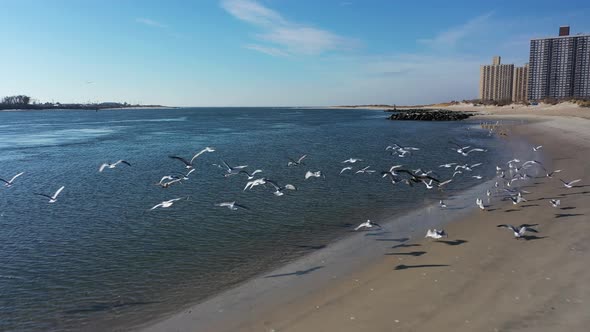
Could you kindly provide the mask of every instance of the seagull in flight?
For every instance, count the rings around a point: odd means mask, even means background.
[[[244,170],[240,170],[239,173],[241,173],[247,175],[247,179],[250,180],[254,179],[254,175],[263,171],[259,169],[256,170],[251,173],[248,173],[248,172]]]
[[[354,231],[357,231],[362,228],[372,228],[376,226],[377,227],[382,228],[379,224],[372,222],[369,220],[365,221],[367,222],[362,223],[355,228]]]
[[[14,181],[20,176],[24,174],[24,172],[20,172],[14,176],[9,180],[8,181],[4,179],[0,178],[0,181],[5,182],[5,186],[7,187],[11,187],[12,186]]]
[[[360,173],[364,174],[366,173],[370,174],[375,172],[375,170],[370,170],[369,167],[371,166],[367,166],[363,168],[356,171],[355,174],[359,174]]]
[[[361,161],[363,161],[363,159],[354,158],[350,158],[341,162],[344,163],[352,163],[350,164],[355,163]]]
[[[442,200],[439,201],[439,206],[442,208],[447,208],[447,207],[446,203]]]
[[[35,193],[35,195],[43,196],[44,197],[49,198],[49,203],[55,203],[57,200],[57,198],[62,191],[66,187],[62,186],[51,196],[45,194]]]
[[[487,152],[487,150],[479,148],[476,148],[472,149],[466,152],[464,152],[460,153],[464,156],[468,156],[470,153],[475,152]]]
[[[103,172],[105,168],[113,169],[117,167],[116,166],[120,164],[124,164],[130,166],[132,165],[128,162],[124,160],[118,160],[117,162],[113,163],[104,163],[100,166],[99,171],[99,172]]]
[[[512,231],[516,239],[520,239],[524,236],[526,232],[532,232],[537,233],[539,232],[535,229],[531,227],[534,225],[524,224],[523,224],[517,227],[507,224],[500,224],[502,225],[497,225],[497,227],[502,228],[507,228]]]
[[[164,176],[161,180],[157,185],[158,185],[165,189],[177,183],[180,184],[182,184],[182,182],[181,182],[183,179],[179,177],[169,176]],[[163,182],[166,180],[171,180],[167,182]]]
[[[578,182],[582,180],[580,179],[573,180],[569,182],[565,182],[565,181],[561,179],[559,180],[563,183],[564,187],[568,188],[569,189],[573,188],[573,184],[577,183]]]
[[[534,147],[531,149],[535,152],[539,151],[543,146],[541,145]]]
[[[554,173],[559,173],[563,171],[560,169],[558,169],[551,172],[549,172],[545,175],[549,178],[553,178],[552,177]]]
[[[317,171],[313,172],[311,171],[307,171],[305,175],[305,178],[306,180],[311,177],[315,177],[318,178],[323,176],[321,172],[322,171]]]
[[[178,156],[169,156],[169,158],[179,160],[183,163],[184,163],[187,169],[191,169],[195,167],[194,166],[193,163],[195,159],[201,155],[206,152],[214,152],[215,150],[216,149],[209,147],[207,147],[202,150],[193,156],[190,161]]]
[[[301,161],[307,157],[307,155],[303,155],[296,160],[289,158],[290,161],[288,162],[287,166],[293,166],[306,165]]]
[[[239,210],[237,209],[239,208],[249,210],[249,208],[245,206],[238,204],[234,201],[232,202],[228,202],[216,203],[215,206],[222,207],[226,207],[233,211]]]
[[[553,207],[556,208],[559,206],[560,206],[561,203],[559,199],[555,200],[556,199],[551,199],[550,202]]]
[[[482,176],[480,175],[475,175],[471,177],[479,180],[483,179],[482,178]]]
[[[226,174],[225,172],[224,177],[227,177],[238,174],[240,173],[242,169],[247,167],[247,165],[235,166],[233,167],[228,164],[223,160],[221,160],[222,164],[226,169]],[[253,172],[252,176],[254,174]]]
[[[443,168],[442,167],[446,168],[450,168],[454,166],[455,165],[457,165],[457,163],[449,163],[440,165],[439,164],[439,168]]]
[[[348,170],[352,170],[353,168],[349,166],[347,167],[342,168],[342,169],[339,174],[341,175],[342,173]]]
[[[445,231],[441,229],[441,230],[434,229],[432,230],[428,229],[426,234],[425,237],[426,238],[439,239],[444,237],[448,237],[448,235]]]
[[[266,179],[264,178],[260,178],[255,180],[247,182],[245,188],[242,190],[246,191],[245,190],[254,188],[255,186],[262,185],[266,184]]]
[[[164,201],[156,205],[149,210],[154,210],[158,208],[168,208],[172,206],[175,202],[185,199],[185,198],[181,197],[182,198],[177,198],[166,201]],[[188,199],[188,197],[186,197],[187,201]]]
[[[266,179],[266,183],[270,183],[275,189],[275,192],[272,193],[277,196],[282,196],[284,195],[283,190],[287,189],[288,190],[297,190],[296,187],[290,184],[286,184],[285,186],[280,186],[275,182],[271,180]]]

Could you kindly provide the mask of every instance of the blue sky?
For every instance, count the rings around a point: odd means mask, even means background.
[[[146,104],[153,103],[178,106],[295,106],[390,103],[405,104],[426,103],[476,97],[480,64],[491,62],[492,55],[501,55],[504,63],[527,63],[530,38],[556,35],[559,25],[570,25],[573,33],[590,33],[590,1],[497,1],[482,3],[469,1],[285,0],[122,1],[118,0],[86,1],[64,0],[0,0],[0,95],[27,94],[41,101],[81,102],[92,101],[123,101]]]

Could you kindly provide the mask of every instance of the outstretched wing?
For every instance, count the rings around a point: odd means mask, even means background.
[[[12,177],[9,182],[12,183],[15,179],[24,174],[24,172],[20,172],[22,173],[19,173]]]
[[[177,156],[169,156],[169,158],[174,159],[180,160],[182,162],[186,165],[188,166],[192,165],[190,164],[192,163],[187,160],[181,157]]]
[[[66,187],[64,186],[63,186],[59,188],[55,193],[52,198],[53,199],[55,200],[58,196],[63,190]]]
[[[307,155],[302,155],[298,160],[298,161],[296,162],[301,163],[301,161],[307,157]]]
[[[122,163],[128,166],[132,166],[131,165],[128,161],[122,160],[118,160],[116,164],[118,164]]]

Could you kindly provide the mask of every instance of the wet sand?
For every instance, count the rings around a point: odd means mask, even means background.
[[[322,272],[322,268],[290,276],[268,293],[251,293],[250,304],[238,315],[231,313],[231,305],[214,311],[215,303],[206,314],[218,316],[223,324],[204,328],[202,324],[203,312],[196,306],[143,329],[147,331],[453,331],[584,331],[590,322],[587,305],[590,301],[590,268],[587,263],[590,240],[590,150],[590,121],[578,118],[525,115],[529,123],[507,125],[509,134],[505,138],[508,145],[524,137],[533,144],[544,146],[545,163],[548,168],[565,170],[552,179],[544,177],[529,180],[525,186],[527,202],[516,205],[501,199],[500,195],[491,198],[488,211],[475,211],[444,226],[450,236],[443,241],[407,240],[402,236],[387,235],[397,241],[384,242],[380,248],[372,249],[370,263],[351,271],[343,271],[330,283],[321,287],[313,287],[313,274]],[[510,231],[495,226],[502,223],[517,225],[525,223],[538,224],[539,233],[525,240],[515,240]],[[266,296],[279,296],[286,287],[300,290],[301,295],[279,306],[264,304]],[[565,189],[559,181],[559,177],[569,180],[579,178],[584,179],[572,189]],[[553,208],[548,201],[552,198],[562,199],[561,208]],[[491,112],[483,121],[507,118],[504,114],[497,117]],[[342,252],[343,260],[350,253]],[[329,247],[323,250],[339,250]],[[230,295],[243,296],[239,292]]]

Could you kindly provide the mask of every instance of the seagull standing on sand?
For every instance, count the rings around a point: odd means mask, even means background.
[[[166,201],[164,201],[156,205],[149,210],[153,210],[159,208],[167,208],[171,207],[174,203],[183,199],[186,199],[184,198],[177,198]],[[188,200],[188,197],[185,198]]]
[[[175,156],[169,156],[169,158],[179,160],[183,163],[184,163],[187,169],[191,169],[194,167],[193,163],[195,159],[201,155],[206,152],[214,152],[215,150],[216,149],[209,147],[207,147],[202,150],[193,156],[190,161],[187,160],[181,157]]]
[[[531,232],[538,233],[537,229],[532,228],[533,225],[523,224],[517,227],[507,224],[501,224],[496,226],[510,229],[513,233],[516,239],[520,239],[524,236],[526,232]]]
[[[559,199],[555,200],[556,199],[551,199],[550,202],[553,207],[556,208],[561,205],[559,204],[561,203]]]
[[[234,201],[232,202],[228,202],[216,203],[215,206],[222,207],[226,207],[233,211],[239,210],[237,209],[239,208],[249,210],[249,208],[245,206],[238,204]]]
[[[561,179],[559,180],[563,183],[564,187],[568,188],[569,189],[573,188],[573,184],[577,183],[578,182],[582,180],[580,179],[573,180],[569,182],[566,182]]]
[[[37,195],[49,198],[49,203],[55,203],[57,200],[58,195],[60,194],[65,187],[63,186],[62,186],[51,196],[45,194],[35,193],[35,195]]]
[[[372,222],[369,220],[365,221],[367,222],[362,223],[355,228],[354,231],[356,231],[362,228],[372,228],[376,226],[377,227],[382,228],[379,224]]]
[[[476,204],[481,210],[485,210],[485,206],[483,204],[483,200],[482,200],[479,198],[476,199]]]
[[[303,155],[298,159],[296,160],[289,158],[290,161],[288,162],[287,166],[293,166],[306,165],[301,161],[307,157],[307,155]]]
[[[8,181],[4,179],[0,178],[0,181],[5,182],[5,186],[7,187],[11,187],[12,186],[14,181],[20,176],[24,174],[24,172],[20,172],[14,176],[9,180]]]
[[[444,237],[448,237],[448,235],[445,231],[441,229],[441,230],[434,229],[432,230],[428,229],[426,234],[425,237],[426,238],[439,239]]]
[[[117,167],[116,166],[120,164],[124,164],[130,166],[132,165],[128,162],[124,160],[118,160],[117,162],[113,163],[104,163],[100,166],[99,171],[99,172],[103,172],[105,168],[113,169]]]

